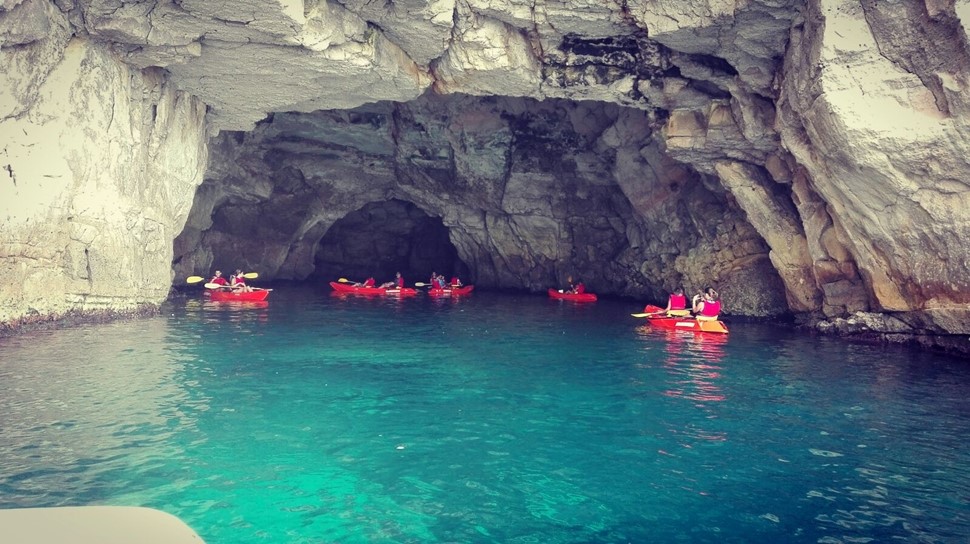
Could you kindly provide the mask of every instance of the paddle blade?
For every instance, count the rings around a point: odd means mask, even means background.
[[[632,313],[631,316],[633,317],[640,318],[644,318],[652,315],[654,314],[640,313]]]
[[[251,273],[247,273],[243,274],[243,277],[247,279],[255,279],[259,277],[259,274],[256,272],[249,272]]]
[[[346,278],[340,278],[336,281],[339,283],[351,283],[351,281]]]
[[[217,289],[226,286],[215,283],[207,283],[203,285],[205,286],[204,287],[208,289]]]
[[[185,281],[189,284],[194,284],[202,281],[206,278],[199,276],[189,276]]]
[[[430,285],[422,282],[417,282],[413,285],[415,285],[415,287],[424,287]]]

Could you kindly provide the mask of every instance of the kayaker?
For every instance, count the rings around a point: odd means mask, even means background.
[[[450,286],[453,288],[459,288],[463,286],[462,282],[461,281],[458,276],[453,276],[450,282]]]
[[[707,287],[704,292],[693,297],[693,310],[698,320],[716,320],[720,312],[721,305],[718,292],[711,287]]]
[[[228,287],[228,281],[222,276],[222,272],[220,270],[216,270],[213,277],[207,283]]]
[[[667,305],[664,311],[671,315],[690,315],[686,313],[686,306],[687,300],[682,287],[677,287],[669,296]],[[673,310],[674,314],[670,314]]]
[[[373,277],[368,277],[364,282],[360,282],[354,283],[354,287],[374,288],[376,281]]]
[[[246,284],[245,279],[241,270],[237,269],[230,279],[230,284],[233,291],[240,292],[251,292],[253,289]]]
[[[570,292],[574,294],[582,294],[586,292],[585,284],[580,280],[571,288]]]

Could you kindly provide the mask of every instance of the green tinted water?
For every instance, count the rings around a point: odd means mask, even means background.
[[[181,517],[210,544],[344,542],[960,542],[970,531],[970,452],[963,444],[970,431],[970,364],[900,349],[854,345],[762,325],[735,323],[728,338],[674,331],[658,332],[628,315],[643,305],[612,300],[582,306],[543,298],[479,293],[460,300],[339,298],[325,289],[280,288],[266,305],[211,304],[192,299],[173,302],[156,318],[0,339],[0,504],[2,508],[94,504],[152,506]]]

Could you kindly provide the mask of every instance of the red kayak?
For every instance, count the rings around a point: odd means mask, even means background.
[[[578,293],[580,294],[566,292],[559,290],[550,288],[548,291],[549,296],[554,299],[575,301],[578,302],[594,302],[597,300],[597,296],[592,293]]]
[[[330,286],[338,293],[343,293],[361,295],[386,296],[413,296],[417,294],[417,290],[413,288],[391,288],[369,287],[355,286],[350,283],[330,282]]]
[[[427,290],[430,297],[445,297],[466,295],[471,293],[474,288],[474,285],[466,285],[468,286],[441,288],[434,288]]]
[[[263,301],[269,296],[270,290],[262,289],[246,292],[238,292],[222,290],[212,290],[208,291],[211,300],[222,302],[246,302]]]
[[[683,330],[695,332],[704,332],[722,334],[728,334],[728,329],[722,321],[716,320],[699,320],[693,317],[684,317],[678,316],[672,317],[668,317],[665,313],[664,309],[656,306],[649,305],[645,307],[645,313],[641,314],[631,314],[637,317],[645,317],[651,326],[664,329],[679,330]]]

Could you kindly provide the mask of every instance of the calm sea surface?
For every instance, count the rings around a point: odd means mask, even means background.
[[[584,305],[554,301],[541,296],[476,293],[463,300],[339,298],[325,288],[278,288],[263,307],[176,300],[159,317],[0,339],[0,508],[76,505],[137,505],[157,508],[182,518],[210,544],[265,543],[463,542],[596,543],[632,542],[767,543],[966,543],[970,528],[970,364],[893,347],[857,345],[764,325],[732,323],[729,337],[658,331],[629,316],[643,304],[610,300]]]

